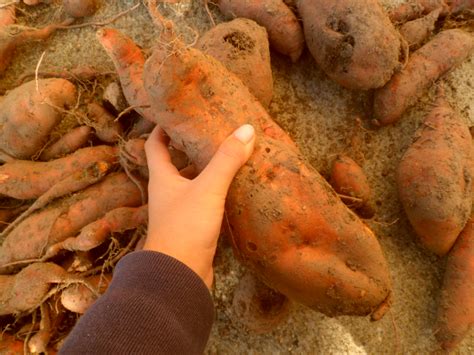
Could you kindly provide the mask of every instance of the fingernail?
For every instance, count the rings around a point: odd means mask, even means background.
[[[252,125],[248,124],[245,124],[239,128],[234,132],[234,136],[241,142],[246,145],[247,144],[251,141],[255,134],[255,131]]]

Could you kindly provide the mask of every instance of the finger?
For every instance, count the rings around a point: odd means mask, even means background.
[[[250,125],[246,124],[239,128],[223,142],[214,156],[203,171],[195,180],[198,184],[204,187],[207,191],[211,191],[218,194],[226,195],[229,187],[236,173],[249,158],[253,151],[255,140],[255,129]]]
[[[179,176],[179,173],[175,166],[172,164],[170,155],[167,147],[169,140],[164,131],[160,127],[156,126],[148,138],[145,144],[145,149],[149,171],[150,171],[150,175],[157,179],[162,179]]]

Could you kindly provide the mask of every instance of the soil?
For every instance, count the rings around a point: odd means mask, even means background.
[[[272,61],[274,84],[274,97],[269,109],[272,116],[294,139],[310,164],[328,177],[331,162],[337,154],[345,152],[362,166],[374,191],[376,206],[376,216],[366,221],[378,237],[390,267],[394,290],[394,300],[390,311],[379,322],[370,322],[369,318],[353,317],[330,318],[296,304],[292,305],[289,319],[269,334],[258,335],[246,329],[231,311],[233,292],[244,271],[235,259],[225,237],[221,241],[215,261],[216,279],[213,292],[216,308],[216,318],[207,350],[209,354],[259,353],[362,354],[428,353],[440,351],[434,338],[436,309],[446,259],[437,257],[422,248],[403,211],[397,195],[394,174],[401,156],[411,142],[414,133],[431,106],[435,92],[435,86],[395,125],[377,129],[371,127],[371,93],[346,90],[328,78],[317,66],[307,50],[295,65],[287,58],[272,51]],[[11,87],[22,74],[34,71],[41,56],[45,52],[41,66],[42,71],[64,70],[87,64],[105,72],[113,71],[113,65],[95,38],[96,26],[78,29],[61,30],[46,42],[22,47],[4,77],[0,77],[0,89]],[[470,125],[474,126],[474,54],[458,68],[443,78],[448,100]],[[174,20],[187,42],[192,44],[198,35],[210,28],[211,24],[200,0],[182,0],[178,5],[166,5],[165,14]],[[144,7],[140,7],[109,25],[128,33],[148,54],[152,43],[160,38]],[[61,19],[61,6],[53,4],[31,8],[21,5],[18,14],[18,23],[39,26]],[[138,0],[102,1],[99,12],[84,21],[101,21],[133,6]],[[454,353],[474,354],[474,335],[472,331]],[[382,0],[386,8],[405,2],[400,0]],[[211,10],[217,23],[223,19],[211,4]],[[106,84],[100,81],[96,84],[98,93]]]

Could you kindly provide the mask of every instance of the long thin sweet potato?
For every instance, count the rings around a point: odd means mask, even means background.
[[[62,110],[74,106],[76,99],[76,90],[74,85],[67,80],[55,79],[41,79],[37,81],[31,81],[16,88],[7,94],[0,103],[0,149],[18,159],[28,159],[41,150],[48,140],[51,132],[62,118]]]
[[[62,136],[54,143],[43,150],[40,156],[40,160],[45,161],[56,159],[68,154],[72,153],[82,147],[85,146],[89,139],[91,132],[91,128],[87,126],[80,126],[71,130]]]
[[[400,65],[400,56],[402,49],[402,44],[398,33],[381,6],[378,0],[349,0],[341,1],[311,0],[300,0],[297,5],[303,21],[306,42],[311,53],[318,64],[330,78],[349,89],[366,90],[381,87],[390,80],[393,74]]]
[[[471,213],[473,175],[472,166],[472,141],[468,127],[452,109],[440,93],[434,108],[426,118],[422,126],[415,136],[415,140],[405,153],[399,165],[397,175],[397,181],[399,196],[409,220],[424,246],[438,255],[445,255],[450,250],[459,234],[464,227]]]
[[[13,161],[0,166],[0,196],[6,196],[18,199],[29,199],[38,198],[56,184],[72,174],[79,171],[83,171],[94,162],[104,162],[110,164],[115,164],[118,160],[116,147],[102,146],[95,147],[83,148],[66,157],[46,162],[37,162],[22,160]]]
[[[474,219],[472,215],[471,217],[448,255],[446,269],[439,303],[436,330],[436,337],[442,348],[446,350],[453,350],[462,340],[472,327],[474,323]]]
[[[266,28],[271,46],[279,53],[289,56],[293,62],[297,61],[301,55],[304,48],[304,36],[303,31],[296,17],[286,4],[281,0],[219,0],[218,5],[221,11],[225,16],[232,17],[241,17],[250,19],[256,22],[260,25]]]
[[[264,107],[268,107],[273,97],[273,82],[267,33],[264,28],[260,26],[252,20],[244,19],[236,19],[229,22],[220,24],[208,31],[200,38],[196,44],[196,48],[213,57],[222,62],[228,70],[232,72],[238,76],[261,103]]]
[[[271,119],[268,114],[240,80],[215,59],[193,48],[188,48],[175,39],[173,48],[158,46],[145,65],[144,82],[150,98],[157,122],[167,133],[176,146],[186,152],[199,171],[205,167],[225,139],[242,124],[249,123],[255,127],[257,138],[254,153],[236,176],[230,188],[226,204],[226,210],[236,256],[269,286],[290,298],[329,315],[366,315],[374,311],[390,294],[391,285],[387,265],[378,241],[370,229],[351,211],[345,206],[322,176],[302,160],[299,151],[289,137]]]
[[[82,284],[74,284],[66,288],[61,294],[61,303],[69,311],[81,314],[85,313],[90,306],[97,300],[98,296],[104,293],[107,289],[112,278],[112,275],[95,275],[85,279],[89,287]]]
[[[129,179],[125,173],[115,173],[108,176],[98,183],[56,204],[50,206],[29,217],[19,224],[6,238],[0,248],[0,266],[3,272],[9,272],[14,268],[5,266],[11,263],[40,258],[50,246],[75,235],[85,226],[102,217],[108,212],[119,207],[134,207],[142,204],[141,192],[137,185]]]
[[[436,80],[441,77],[449,71],[462,63],[470,54],[474,49],[474,39],[472,35],[459,29],[451,29],[439,33],[434,38],[412,54],[407,64],[404,69],[394,75],[390,81],[382,88],[375,92],[374,103],[374,114],[376,122],[381,125],[386,125],[394,123],[401,118],[405,110],[417,102],[417,101]]]
[[[389,11],[389,17],[392,22],[397,23],[404,23],[408,21],[413,20],[429,13],[437,9],[440,9],[440,15],[446,15],[450,10],[446,0],[411,0],[406,3],[400,5]]]

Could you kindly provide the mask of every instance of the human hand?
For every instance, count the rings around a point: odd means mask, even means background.
[[[249,125],[243,125],[223,142],[214,156],[200,175],[192,180],[183,177],[171,162],[167,147],[169,139],[161,128],[157,127],[152,132],[145,145],[149,171],[149,214],[148,235],[143,250],[153,250],[169,255],[182,262],[189,267],[200,276],[209,288],[213,285],[213,271],[212,264],[217,244],[224,212],[224,206],[228,189],[236,173],[248,159],[253,151],[255,140],[255,133],[253,127]]]

